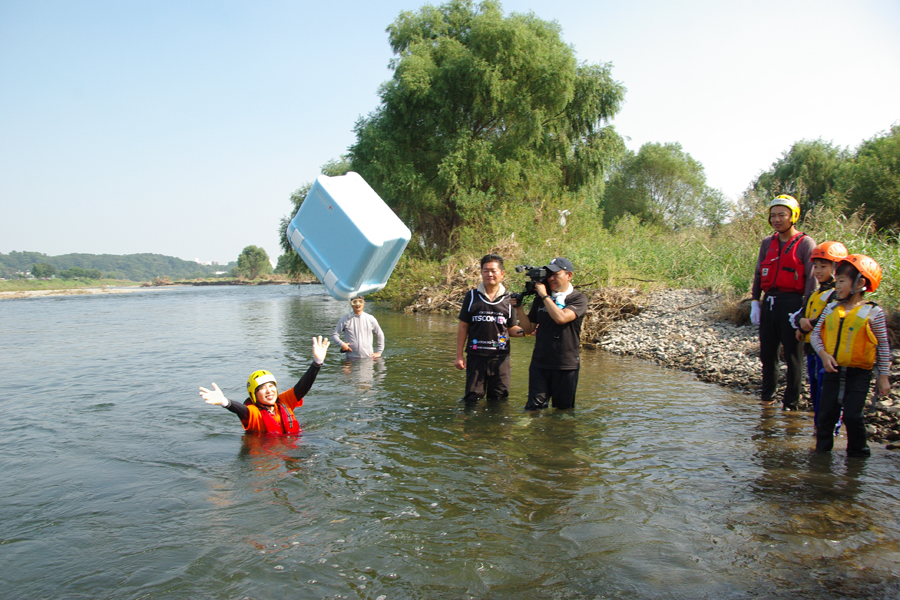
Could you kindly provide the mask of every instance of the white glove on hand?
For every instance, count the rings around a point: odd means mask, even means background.
[[[314,363],[318,365],[322,365],[328,348],[330,344],[330,342],[321,336],[312,338],[312,350]]]
[[[750,320],[753,325],[760,325],[760,316],[761,312],[759,300],[752,300],[751,305]]]
[[[225,406],[225,407],[229,406],[230,402],[224,395],[218,386],[214,383],[212,383],[213,388],[212,390],[202,387],[199,388],[201,397],[204,399],[207,404],[218,405]]]
[[[805,310],[801,307],[798,311],[789,314],[788,320],[791,326],[796,330],[800,330],[799,323],[799,314]]]

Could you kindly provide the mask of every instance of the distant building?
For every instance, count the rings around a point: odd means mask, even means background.
[[[194,262],[203,266],[211,266],[218,263],[216,263],[212,261],[202,261],[198,258],[194,258]]]

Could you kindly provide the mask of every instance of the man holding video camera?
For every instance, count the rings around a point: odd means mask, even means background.
[[[535,299],[527,316],[518,296],[517,311],[520,325],[527,336],[537,330],[535,344],[529,369],[529,385],[528,400],[524,410],[545,409],[551,401],[554,408],[567,409],[574,407],[580,364],[580,336],[582,322],[587,309],[588,300],[586,296],[574,289],[571,283],[575,268],[567,258],[556,257],[545,267],[547,279],[533,282],[533,286],[526,286],[533,289]]]

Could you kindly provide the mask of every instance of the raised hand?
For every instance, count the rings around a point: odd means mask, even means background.
[[[212,385],[214,389],[212,390],[202,387],[199,388],[201,397],[204,399],[207,404],[226,406],[229,404],[229,400],[224,395],[218,386],[213,381]]]
[[[314,362],[318,364],[323,364],[327,350],[330,344],[328,340],[322,336],[312,337],[312,350]]]

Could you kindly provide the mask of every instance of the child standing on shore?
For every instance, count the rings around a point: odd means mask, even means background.
[[[820,287],[808,297],[804,310],[792,314],[792,323],[797,330],[796,335],[798,341],[804,342],[811,401],[814,408],[814,423],[818,428],[819,409],[824,371],[823,363],[810,343],[810,336],[825,308],[831,300],[834,287],[834,274],[837,262],[848,256],[849,252],[843,244],[833,241],[827,241],[817,246],[812,252],[813,274]],[[839,420],[836,429],[840,427]]]
[[[865,255],[855,254],[843,259],[837,266],[834,291],[835,301],[827,306],[812,333],[811,342],[822,361],[825,370],[817,436],[816,451],[832,451],[834,428],[842,409],[848,438],[847,456],[869,457],[863,411],[871,381],[873,367],[877,370],[876,395],[885,396],[890,392],[889,372],[890,360],[885,314],[878,305],[864,299],[864,293],[876,291],[882,278],[882,269],[874,260]]]

